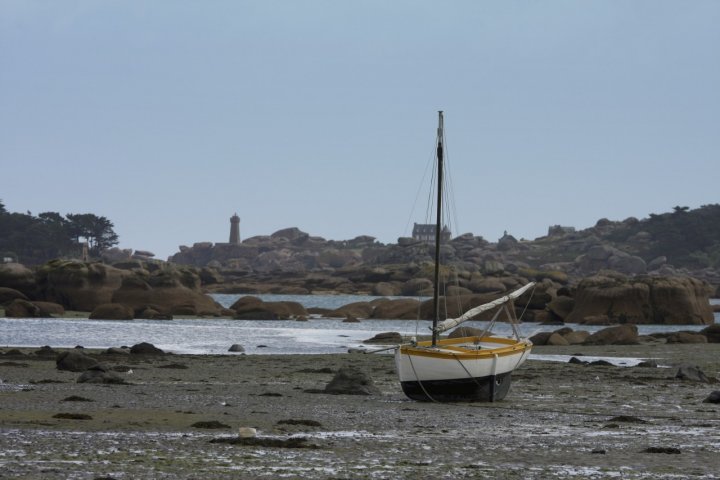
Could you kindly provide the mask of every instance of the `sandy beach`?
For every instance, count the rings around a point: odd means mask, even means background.
[[[0,478],[88,479],[103,478],[427,478],[720,478],[719,405],[702,402],[718,385],[675,379],[678,364],[695,364],[713,381],[720,372],[720,344],[684,345],[652,345],[591,347],[535,347],[534,354],[652,358],[660,368],[599,366],[547,361],[529,361],[515,372],[512,389],[504,401],[491,404],[440,404],[411,402],[404,397],[396,380],[391,354],[164,356],[110,355],[89,352],[129,383],[122,385],[77,384],[78,373],[56,370],[55,357],[41,358],[24,348],[24,355],[0,355]],[[382,393],[375,396],[317,394],[343,366],[355,366],[368,374]],[[260,439],[306,438],[305,449],[212,443],[212,439],[236,437],[239,427],[254,427]]]

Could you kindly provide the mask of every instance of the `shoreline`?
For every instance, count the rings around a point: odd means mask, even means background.
[[[391,478],[432,475],[440,477],[471,478],[494,475],[504,478],[580,478],[584,476],[636,478],[715,476],[720,468],[720,422],[717,405],[702,402],[718,385],[683,381],[674,377],[677,365],[692,363],[717,382],[720,344],[657,344],[653,345],[534,347],[533,354],[653,358],[674,368],[611,367],[529,360],[514,373],[511,391],[502,403],[442,404],[412,402],[404,397],[397,382],[392,355],[333,354],[309,355],[108,355],[86,351],[120,374],[129,385],[77,384],[78,373],[56,370],[54,358],[0,355],[0,458],[6,475],[51,478],[110,476],[114,478],[160,477],[194,478],[201,468],[208,479],[239,475],[245,478],[303,477],[324,478]],[[311,392],[323,389],[340,367],[358,367],[372,378],[381,393],[373,396],[331,395]],[[239,427],[257,428],[259,438],[282,439],[300,435],[319,448],[290,450],[281,448],[210,444],[212,438],[236,436]],[[642,453],[649,447],[678,448],[681,454]],[[198,422],[216,422],[230,427],[210,430],[193,427]],[[86,414],[90,419],[53,418],[58,414]],[[69,401],[74,395],[90,401]]]

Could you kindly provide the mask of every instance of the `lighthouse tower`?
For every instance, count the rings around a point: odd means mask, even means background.
[[[240,244],[240,231],[239,227],[240,221],[240,217],[235,213],[230,219],[230,225],[231,223],[229,242],[231,244]]]

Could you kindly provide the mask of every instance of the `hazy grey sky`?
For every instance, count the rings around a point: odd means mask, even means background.
[[[295,1],[66,1],[0,0],[0,197],[10,211],[94,213],[113,220],[123,248],[151,250],[161,259],[197,241],[226,242],[231,214],[241,215],[241,237],[268,234],[291,225],[327,239],[348,239],[365,233],[387,243],[409,234],[408,223],[424,221],[423,207],[410,214],[434,141],[437,109],[444,110],[459,230],[497,240],[505,230],[520,238],[543,236],[552,223],[586,228],[603,216],[615,220],[669,211],[675,205],[694,207],[719,201],[720,161],[720,1]]]

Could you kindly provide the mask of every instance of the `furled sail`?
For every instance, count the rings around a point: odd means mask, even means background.
[[[469,310],[459,317],[451,319],[447,319],[439,323],[435,331],[438,333],[442,333],[470,319],[483,312],[492,310],[506,303],[516,299],[535,285],[535,282],[530,282],[522,287],[506,295],[488,303],[480,305]]]

